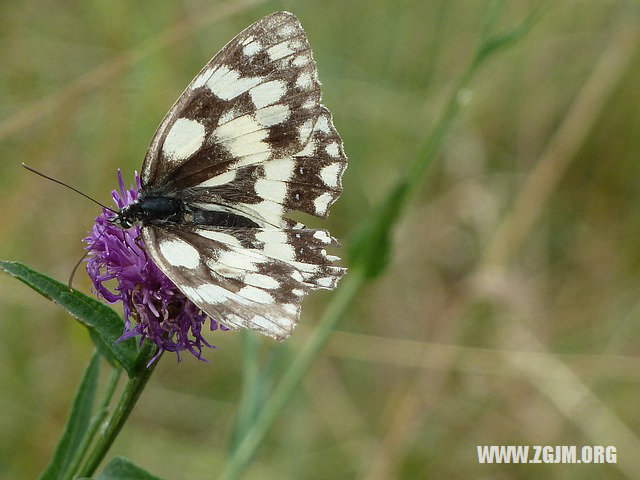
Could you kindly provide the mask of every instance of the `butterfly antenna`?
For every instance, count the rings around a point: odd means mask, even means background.
[[[22,166],[28,170],[42,177],[59,184],[72,190],[86,198],[105,209],[112,212],[117,215],[118,213],[117,211],[111,208],[106,206],[93,198],[73,187],[63,182],[49,176],[30,167],[23,163],[22,162]]]
[[[69,275],[68,286],[69,290],[73,291],[73,280],[75,276],[77,269],[83,261],[87,256],[90,250],[89,248],[75,265],[72,270],[70,276]]]
[[[73,268],[69,277],[68,284],[68,288],[73,292],[73,280],[75,276],[77,269],[93,248],[98,241],[104,234],[109,226],[110,225],[106,225],[102,230],[83,255]]]

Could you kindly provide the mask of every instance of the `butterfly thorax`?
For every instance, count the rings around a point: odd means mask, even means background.
[[[162,224],[173,223],[179,223],[183,221],[185,209],[185,204],[181,199],[165,195],[146,194],[144,191],[135,202],[121,209],[115,221],[122,227],[126,229],[134,225]]]
[[[244,216],[228,211],[221,206],[217,208],[212,204],[206,209],[184,201],[180,198],[169,195],[143,191],[138,199],[133,203],[121,209],[115,221],[118,225],[126,229],[136,225],[156,225],[179,224],[210,226],[225,228],[255,228],[259,226],[256,222]]]

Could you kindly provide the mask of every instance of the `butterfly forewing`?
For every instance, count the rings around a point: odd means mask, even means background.
[[[321,106],[312,131],[304,146],[293,155],[276,158],[257,164],[237,167],[224,174],[220,185],[212,185],[208,187],[195,187],[183,192],[181,196],[187,203],[201,204],[224,205],[235,211],[251,217],[261,224],[282,227],[289,226],[283,215],[286,211],[295,210],[323,217],[327,216],[329,207],[339,196],[342,190],[341,178],[346,166],[346,162],[341,139],[333,127],[331,113]],[[216,177],[210,183],[215,183]]]
[[[143,184],[152,187],[165,186],[172,191],[198,185],[206,185],[207,181],[238,166],[259,163],[270,159],[295,153],[304,146],[319,113],[320,92],[315,65],[304,31],[294,15],[281,11],[265,18],[246,29],[227,44],[198,74],[168,113],[155,135],[142,168]]]
[[[142,239],[151,258],[188,298],[209,315],[231,328],[246,327],[279,339],[286,338],[297,323],[302,297],[309,289],[333,289],[345,270],[332,264],[339,258],[327,253],[327,248],[338,244],[326,231],[309,229],[287,218],[285,213],[295,210],[323,217],[342,191],[341,178],[347,163],[340,137],[334,128],[330,112],[320,104],[320,90],[315,64],[304,32],[295,15],[279,11],[250,26],[233,39],[206,65],[176,102],[163,121],[153,139],[142,168],[143,192],[180,199],[191,210],[223,213],[235,221],[225,225],[197,218],[214,218],[206,215],[194,216],[190,222],[143,222]]]

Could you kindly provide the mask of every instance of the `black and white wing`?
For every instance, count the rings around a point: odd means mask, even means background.
[[[325,230],[301,229],[241,229],[233,230],[210,227],[175,228],[155,228],[143,227],[142,236],[151,256],[190,300],[216,319],[231,328],[250,328],[277,339],[283,339],[289,336],[299,317],[301,299],[309,289],[334,287],[344,272],[342,268],[330,264],[337,258],[327,254],[325,247],[338,244]]]
[[[278,339],[287,338],[298,320],[301,298],[309,289],[333,289],[345,270],[333,264],[338,258],[327,253],[326,247],[337,244],[325,230],[308,229],[287,218],[285,213],[295,210],[326,218],[329,207],[342,192],[341,178],[347,163],[340,137],[334,128],[330,112],[320,104],[320,87],[313,58],[303,29],[295,16],[285,11],[271,15],[250,26],[228,43],[200,72],[170,110],[154,136],[142,168],[143,190],[177,197],[198,210],[227,213],[247,221],[223,225],[210,224],[144,225],[142,237],[150,257],[195,304],[212,317],[231,328],[251,328]]]

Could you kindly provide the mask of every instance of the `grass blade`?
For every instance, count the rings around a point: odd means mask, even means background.
[[[104,469],[98,476],[96,480],[119,480],[123,479],[134,480],[161,480],[160,477],[155,476],[123,457],[116,457],[110,461]]]

